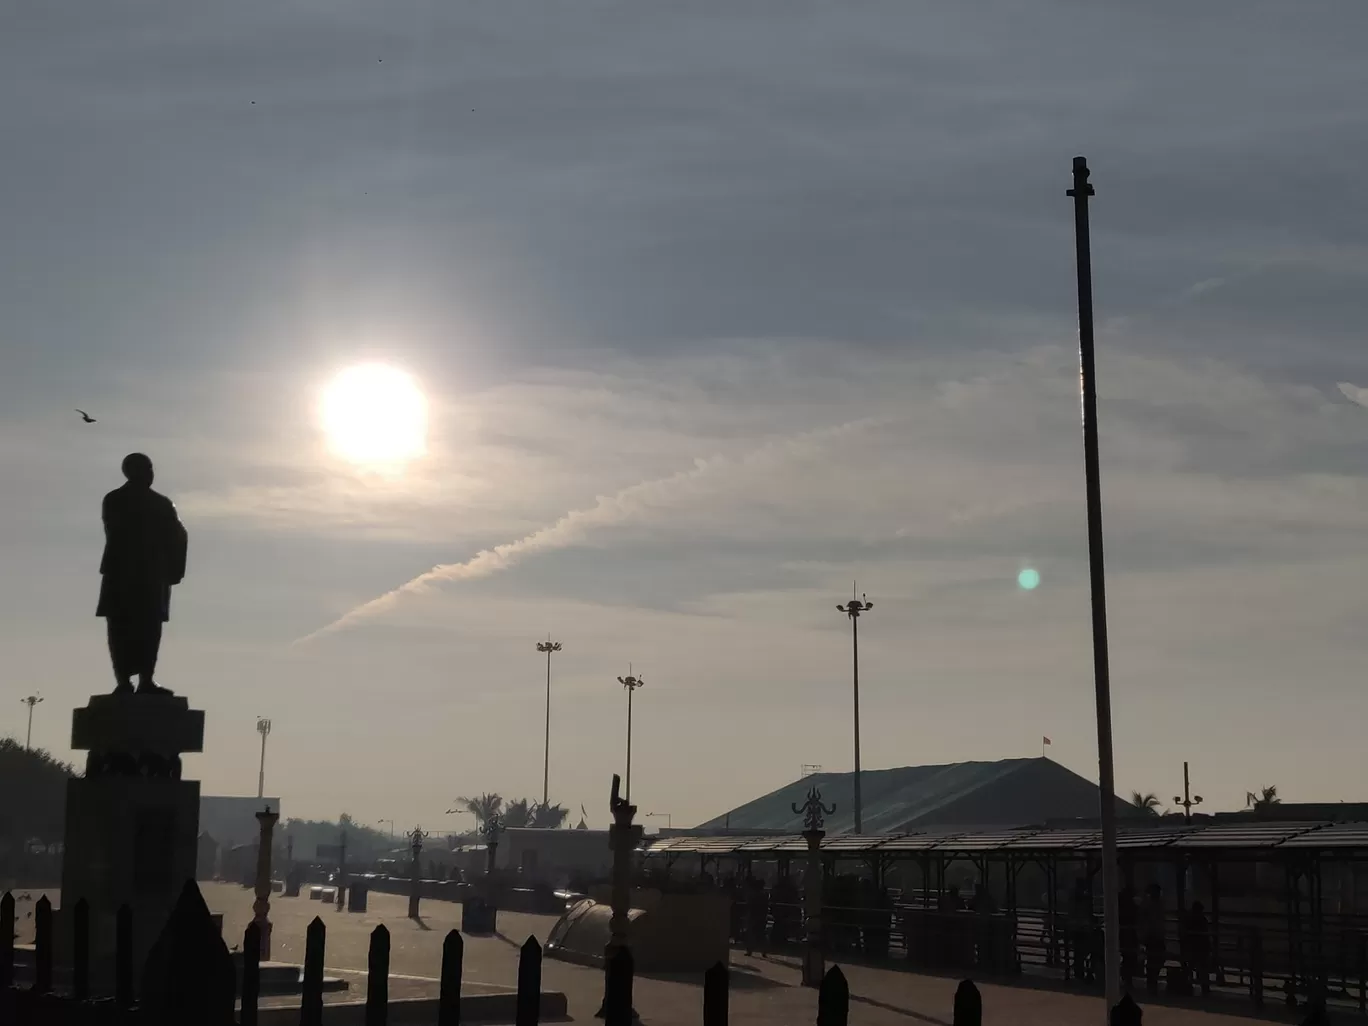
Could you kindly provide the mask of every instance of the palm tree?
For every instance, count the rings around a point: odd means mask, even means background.
[[[1248,791],[1246,797],[1247,807],[1256,810],[1261,810],[1282,802],[1278,794],[1276,785],[1269,785],[1261,788],[1258,794]]]
[[[515,828],[534,826],[533,820],[535,804],[525,797],[508,802],[504,807],[502,818],[503,826]]]
[[[569,810],[563,807],[558,802],[548,804],[536,804],[532,811],[532,821],[530,825],[538,828],[549,829],[558,829],[563,826],[569,815]]]
[[[1131,804],[1147,816],[1159,816],[1160,800],[1155,793],[1143,793],[1139,791],[1133,791],[1131,797]]]
[[[496,793],[483,793],[473,797],[458,796],[455,803],[457,809],[469,812],[476,818],[478,824],[481,829],[493,818],[498,817],[503,807],[503,798]]]

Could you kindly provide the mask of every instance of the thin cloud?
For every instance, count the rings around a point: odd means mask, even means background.
[[[1368,388],[1361,387],[1348,382],[1340,382],[1336,384],[1340,392],[1347,398],[1358,405],[1368,408]]]
[[[570,511],[552,524],[522,538],[481,551],[465,562],[439,565],[383,595],[362,604],[327,625],[293,642],[300,645],[350,627],[393,609],[405,596],[422,594],[439,583],[482,578],[510,568],[532,554],[570,547],[584,540],[593,530],[620,524],[683,500],[700,480],[729,467],[743,467],[774,458],[792,458],[811,453],[839,437],[878,424],[888,418],[865,418],[772,441],[738,459],[721,455],[697,459],[693,467],[668,476],[631,485],[610,496],[600,497],[592,507]]]

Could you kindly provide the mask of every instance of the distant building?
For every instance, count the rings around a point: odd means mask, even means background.
[[[507,828],[500,834],[496,857],[497,867],[519,876],[528,883],[540,882],[563,887],[572,879],[598,880],[607,878],[611,870],[612,858],[608,830],[586,829]]]
[[[861,778],[864,834],[896,833],[932,826],[1015,827],[1041,824],[1048,821],[1097,819],[1100,801],[1098,785],[1045,757],[862,771]],[[802,805],[810,788],[819,788],[824,804],[835,805],[835,812],[825,818],[827,833],[849,833],[853,828],[853,773],[812,773],[700,825],[689,833],[719,835],[760,835],[770,833],[800,833],[803,815],[793,812],[793,805]],[[1132,805],[1116,797],[1118,816],[1134,818],[1141,814]]]

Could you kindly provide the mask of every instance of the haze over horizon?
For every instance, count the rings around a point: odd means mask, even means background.
[[[40,693],[33,742],[67,759],[71,708],[113,687],[96,605],[102,498],[127,451],[147,451],[190,532],[189,574],[174,595],[159,677],[206,714],[205,753],[186,761],[205,794],[256,794],[258,715],[272,718],[265,783],[289,815],[465,829],[469,818],[442,816],[458,793],[540,797],[545,663],[534,644],[555,637],[551,798],[605,826],[609,776],[623,768],[628,663],[648,682],[634,697],[633,800],[681,826],[705,820],[798,777],[802,764],[851,768],[849,623],[835,609],[856,582],[875,604],[859,630],[865,768],[1040,755],[1097,779],[1068,168],[1083,153],[1094,171],[1093,244],[1118,791],[1181,792],[1184,758],[1206,809],[1234,808],[1267,783],[1289,800],[1363,800],[1368,519],[1368,207],[1362,202],[1368,9],[1337,4],[1309,20],[1276,3],[912,6],[879,0],[853,8],[767,0],[651,9],[595,1],[567,7],[246,3],[209,9],[149,1],[102,9],[51,3],[14,11],[0,43],[0,350],[1,636],[7,672],[0,731],[23,738],[26,694]],[[354,420],[326,421],[323,394],[339,372],[376,363],[400,371],[420,394],[421,418],[398,382],[391,466],[360,458]]]

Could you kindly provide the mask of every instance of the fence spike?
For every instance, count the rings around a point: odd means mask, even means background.
[[[0,899],[0,991],[4,991],[13,983],[14,953],[14,938],[16,921],[15,910],[15,899],[8,890]]]
[[[324,949],[326,941],[326,927],[321,918],[316,916],[308,926],[306,934],[306,947],[301,1001],[300,1026],[322,1026]]]
[[[35,976],[34,991],[39,994],[46,994],[52,991],[53,949],[52,926],[52,905],[45,893],[38,900],[35,907]]]
[[[826,973],[819,988],[817,1026],[847,1026],[849,1006],[849,987],[845,976],[839,966],[833,965]]]
[[[1141,1026],[1142,1018],[1142,1011],[1131,995],[1127,993],[1111,1010],[1109,1017],[1110,1026]]]
[[[117,909],[116,918],[115,985],[116,1006],[120,1011],[130,1009],[133,1004],[133,922],[131,906],[124,904]]]
[[[242,978],[240,1026],[256,1026],[258,1019],[258,1009],[260,990],[260,972],[261,932],[259,924],[254,921],[249,923],[244,932],[242,951]]]
[[[386,1026],[389,1002],[388,985],[391,940],[390,931],[381,923],[371,932],[368,959],[367,995],[365,1009],[365,1026]]]
[[[89,903],[84,897],[74,904],[72,922],[72,977],[74,997],[79,1001],[86,1001],[89,997],[89,942],[90,936]]]
[[[541,979],[542,975],[542,947],[534,936],[529,936],[520,950],[515,1018],[515,1026],[537,1026],[540,1016]]]
[[[703,1003],[703,1026],[727,1026],[729,1013],[729,970],[723,962],[719,961],[704,974]]]
[[[453,929],[446,935],[443,945],[437,1026],[460,1026],[460,1003],[463,954],[463,939],[458,929]]]
[[[982,1000],[980,992],[972,980],[966,979],[959,984],[954,996],[953,1013],[953,1026],[982,1026]]]

